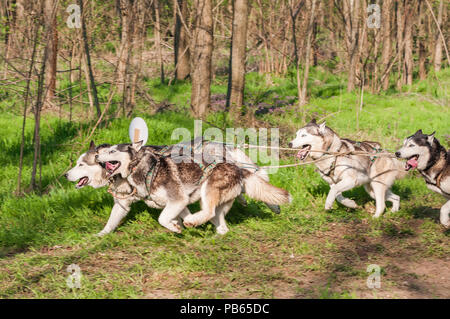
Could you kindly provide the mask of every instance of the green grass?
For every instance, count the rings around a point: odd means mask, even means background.
[[[256,297],[321,298],[400,297],[417,296],[399,286],[412,273],[403,266],[411,263],[420,264],[426,261],[447,265],[450,251],[449,233],[442,230],[438,222],[439,208],[446,200],[427,189],[422,179],[415,173],[395,183],[393,191],[401,196],[401,210],[397,213],[386,212],[380,220],[374,220],[364,209],[350,210],[336,204],[330,213],[323,210],[328,186],[310,166],[280,169],[271,176],[271,182],[290,191],[294,198],[292,203],[283,207],[281,215],[276,215],[260,202],[250,201],[247,208],[235,203],[227,219],[231,231],[224,236],[217,235],[211,223],[191,230],[186,228],[181,235],[168,233],[157,222],[159,211],[150,209],[142,203],[135,203],[126,219],[115,232],[103,238],[93,237],[107,222],[114,201],[105,189],[94,190],[88,187],[78,190],[63,178],[58,178],[88,146],[86,139],[93,124],[86,120],[71,123],[52,114],[44,114],[42,125],[42,180],[44,195],[30,194],[18,198],[12,194],[16,188],[20,143],[21,116],[8,109],[6,98],[1,106],[4,111],[0,117],[0,148],[2,152],[0,176],[0,298],[155,298],[168,297],[185,298]],[[450,73],[448,69],[438,74],[440,85],[433,81],[417,82],[407,92],[376,95],[365,93],[363,110],[357,131],[355,112],[360,97],[356,94],[346,93],[340,78],[313,69],[311,80],[313,97],[306,107],[307,118],[326,118],[328,125],[347,137],[378,140],[389,150],[395,150],[404,137],[421,128],[426,132],[437,131],[436,135],[446,147],[450,118],[449,107],[438,104],[449,95],[439,87],[448,87]],[[182,126],[193,132],[193,119],[188,116],[190,84],[185,81],[163,86],[158,80],[147,80],[149,93],[158,101],[167,100],[184,111],[168,111],[149,116],[141,103],[134,115],[144,117],[149,127],[149,144],[170,144],[172,131]],[[256,101],[270,101],[275,97],[296,96],[293,76],[283,79],[272,78],[267,84],[266,78],[255,73],[247,76],[247,97]],[[280,128],[282,143],[286,144],[301,124],[302,117],[295,104],[278,113],[262,115],[259,119]],[[96,130],[93,139],[98,143],[119,143],[128,141],[129,119],[112,119]],[[30,117],[26,129],[24,184],[28,186],[31,172],[33,123]],[[382,290],[373,292],[365,286],[368,264],[379,264],[382,268]],[[450,297],[447,290],[429,291],[429,281],[442,275],[430,271],[426,277],[415,275],[414,280],[425,287],[420,296]],[[71,289],[66,286],[67,268],[71,264],[79,265],[83,275],[80,289]],[[360,205],[374,203],[361,188],[346,193]],[[225,113],[217,113],[209,116],[208,120],[219,127],[230,123]],[[217,77],[212,92],[222,94],[226,92],[225,79]],[[284,156],[282,163],[295,162],[292,156]],[[191,211],[198,211],[199,205],[191,205]]]

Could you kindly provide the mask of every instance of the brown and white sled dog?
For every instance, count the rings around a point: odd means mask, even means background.
[[[104,164],[109,177],[120,176],[136,189],[136,196],[151,202],[157,207],[163,209],[158,219],[161,225],[174,232],[181,232],[181,228],[175,220],[185,211],[187,205],[201,200],[202,210],[194,214],[184,215],[184,225],[188,227],[194,227],[210,221],[215,225],[219,234],[224,234],[229,231],[225,221],[226,215],[232,206],[234,199],[244,192],[250,197],[272,205],[278,205],[290,202],[290,194],[286,191],[271,185],[263,178],[257,174],[226,161],[213,164],[205,162],[200,163],[190,160],[190,155],[182,160],[174,158],[173,153],[169,156],[162,155],[147,147],[142,147],[140,142],[131,145],[127,144],[114,145],[97,155],[97,161]],[[203,156],[202,161],[206,160]]]
[[[304,127],[297,131],[296,138],[289,143],[289,147],[296,148],[301,148],[297,155],[302,161],[308,157],[318,161],[315,164],[321,176],[331,187],[326,199],[325,209],[330,211],[335,200],[349,208],[357,208],[356,202],[344,197],[342,193],[358,186],[363,186],[369,195],[376,200],[376,211],[374,217],[379,217],[385,210],[385,200],[392,202],[392,212],[399,211],[400,197],[393,193],[390,189],[395,180],[406,175],[402,167],[401,162],[394,158],[383,156],[375,157],[381,146],[379,143],[367,141],[357,142],[341,138],[330,128],[326,126],[325,122],[319,125],[313,120]],[[353,151],[360,151],[373,153],[373,157],[358,155],[350,155],[330,156],[325,152],[335,152],[344,153]]]
[[[75,166],[64,175],[70,181],[77,182],[76,187],[80,188],[87,186],[98,188],[106,186],[110,186],[114,191],[114,205],[107,223],[102,231],[96,235],[102,236],[111,232],[117,227],[129,211],[132,203],[142,199],[134,194],[132,194],[133,189],[129,183],[118,174],[110,178],[103,164],[96,161],[96,156],[107,150],[112,145],[106,144],[96,146],[92,140],[89,150],[80,156]],[[257,175],[267,181],[269,180],[267,172],[258,168],[242,150],[227,147],[226,154],[228,161],[239,163],[245,163],[245,169],[251,172],[256,172]],[[144,148],[150,148],[157,152],[165,150],[169,152],[171,147],[148,145]],[[279,206],[265,203],[275,214],[280,212]],[[158,208],[153,201],[143,199],[149,207]],[[182,218],[190,214],[187,207],[178,216]],[[246,205],[245,199],[241,194],[238,198],[242,205]],[[213,148],[219,149],[218,144],[211,144],[209,151]],[[178,219],[172,222],[179,224],[182,222]],[[194,140],[188,143],[194,143]],[[222,144],[219,148],[223,148]]]
[[[404,170],[417,169],[424,178],[427,186],[429,189],[442,195],[449,200],[441,207],[440,214],[440,221],[443,226],[450,229],[450,220],[449,216],[450,212],[450,150],[446,150],[434,136],[435,132],[429,135],[423,134],[422,130],[418,130],[416,133],[410,136],[405,139],[403,145],[395,154],[397,157],[407,159]]]

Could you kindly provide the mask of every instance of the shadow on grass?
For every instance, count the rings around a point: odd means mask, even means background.
[[[273,217],[273,214],[263,210],[260,205],[265,205],[259,203],[249,202],[247,207],[245,207],[235,201],[232,207],[226,217],[227,224],[234,225],[242,223],[246,220],[251,218],[264,219],[269,219]],[[150,214],[151,218],[157,222],[162,210],[148,207],[143,201],[138,201],[140,202],[133,203],[129,212],[122,223],[119,227],[123,227],[135,220],[138,214],[146,213]],[[192,214],[200,211],[200,205],[198,202],[188,206],[188,208]],[[195,228],[206,229],[208,222]]]
[[[46,163],[51,155],[62,148],[64,143],[73,139],[79,130],[83,130],[90,126],[87,124],[78,124],[67,122],[60,122],[55,126],[51,135],[41,137],[41,152],[42,162]],[[0,164],[6,164],[12,162],[16,162],[18,163],[20,155],[20,138],[14,144],[9,147],[2,147],[2,155],[0,158]],[[34,148],[33,143],[29,143],[32,139],[32,132],[28,132],[25,145],[24,146],[24,158],[30,157],[31,158],[34,152]]]
[[[12,212],[8,212],[8,216],[4,218],[7,220],[15,219],[15,222],[4,227],[0,231],[0,258],[8,257],[28,251],[32,247],[34,248],[43,246],[59,237],[58,234],[70,229],[77,231],[81,234],[87,229],[91,230],[93,216],[84,216],[86,209],[93,215],[93,212],[101,210],[106,206],[112,207],[112,198],[107,194],[95,195],[81,191],[75,191],[64,195],[58,194],[51,194],[44,197],[32,196],[23,198]],[[15,216],[20,216],[20,218],[15,218]]]

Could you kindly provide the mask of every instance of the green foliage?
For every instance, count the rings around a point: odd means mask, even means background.
[[[429,191],[422,180],[413,174],[395,183],[394,192],[401,196],[401,210],[396,213],[386,212],[380,220],[373,220],[365,209],[349,210],[336,203],[331,213],[323,210],[328,187],[311,166],[280,169],[270,177],[273,184],[288,189],[293,196],[293,202],[283,207],[281,215],[275,215],[262,203],[251,200],[246,208],[236,203],[226,218],[231,231],[225,236],[218,236],[210,223],[194,229],[185,229],[181,235],[169,233],[158,224],[159,211],[148,208],[144,203],[135,203],[125,221],[114,233],[102,238],[92,236],[102,229],[111,211],[113,200],[106,190],[87,187],[79,190],[61,176],[88,147],[87,137],[94,122],[87,120],[71,123],[50,114],[44,114],[42,121],[42,180],[45,193],[41,196],[31,193],[19,198],[12,195],[16,188],[22,118],[8,111],[6,99],[0,105],[5,110],[0,117],[0,147],[2,151],[0,177],[0,298],[112,298],[159,297],[290,297],[355,298],[365,296],[366,267],[369,262],[383,265],[397,262],[409,262],[410,254],[418,261],[433,260],[438,263],[450,253],[448,234],[440,229],[437,209],[445,202],[442,197]],[[419,128],[427,132],[436,130],[438,138],[445,144],[450,116],[448,109],[433,100],[422,99],[424,93],[442,100],[446,94],[433,81],[416,83],[409,92],[381,95],[365,94],[359,132],[355,125],[355,110],[359,100],[358,93],[345,93],[339,77],[321,72],[319,68],[311,71],[311,101],[305,107],[308,119],[326,117],[327,123],[343,136],[381,141],[386,149],[394,150],[405,136]],[[190,82],[174,82],[169,86],[156,79],[148,79],[146,83],[149,94],[158,101],[167,100],[178,108],[150,116],[141,102],[132,116],[143,116],[149,127],[149,144],[170,144],[178,141],[170,139],[174,129],[184,127],[193,132],[193,120],[189,115]],[[282,128],[283,147],[301,124],[300,111],[295,104],[296,88],[292,79],[266,78],[254,72],[247,76],[246,97],[255,104],[289,100],[282,113],[257,115],[260,119]],[[96,143],[127,143],[129,118],[110,119],[97,129],[93,137]],[[32,143],[33,121],[27,120],[24,155],[24,185],[28,186],[33,152]],[[79,264],[83,272],[82,289],[69,289],[65,284],[67,266],[73,263]],[[224,128],[234,125],[224,110],[208,115],[208,123]],[[345,193],[361,206],[373,202],[361,188]],[[212,94],[224,94],[226,89],[223,78],[216,78]],[[397,278],[388,271],[383,274],[383,285],[396,284]],[[448,80],[450,73],[445,70],[438,75],[442,87]],[[110,87],[103,85],[98,88],[103,102]],[[290,153],[282,159],[282,164],[296,162]],[[199,204],[189,206],[192,212],[199,211]],[[68,83],[63,81],[60,87],[67,87]]]

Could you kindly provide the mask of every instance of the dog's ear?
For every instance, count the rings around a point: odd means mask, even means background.
[[[140,148],[141,149],[143,143],[142,139],[141,141],[135,142],[132,144],[132,149],[137,152],[139,152]]]
[[[95,151],[96,146],[95,145],[94,141],[92,140],[91,140],[89,148],[89,151]]]
[[[317,124],[316,119],[314,118],[309,122],[312,124]]]
[[[320,124],[319,127],[319,132],[322,134],[326,133],[325,132],[326,122],[324,122]]]
[[[423,135],[422,129],[420,129],[413,135],[415,136],[419,136]]]
[[[427,140],[430,145],[432,145],[434,140],[434,136],[436,132],[434,130],[434,132],[427,136]]]

